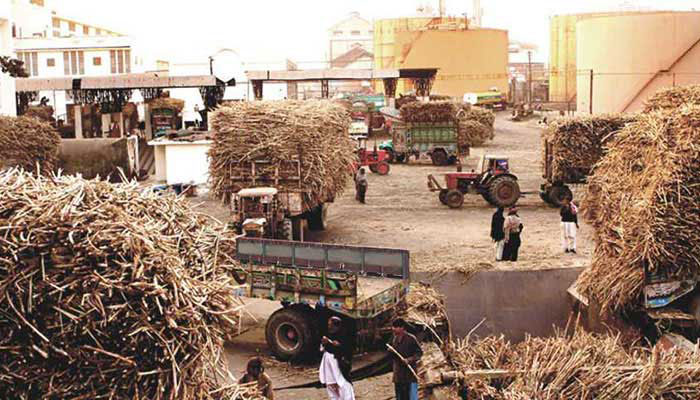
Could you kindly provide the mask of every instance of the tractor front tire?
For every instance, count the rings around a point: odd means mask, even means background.
[[[431,160],[434,166],[444,166],[448,164],[448,157],[444,150],[437,150],[432,152],[431,156]]]
[[[268,319],[265,329],[266,342],[275,355],[282,361],[300,360],[311,354],[318,350],[318,340],[317,336],[314,332],[314,327],[311,312],[305,312],[296,308],[288,307],[275,311]]]
[[[390,166],[387,162],[383,161],[376,165],[375,171],[372,171],[378,174],[383,176],[389,174],[390,170]]]
[[[573,199],[573,194],[569,187],[565,185],[556,185],[550,187],[547,193],[548,203],[555,207],[561,207],[562,204],[565,198]]]
[[[446,195],[446,203],[450,208],[455,209],[461,208],[463,204],[464,200],[464,195],[460,191],[456,190],[450,190]]]
[[[444,205],[447,205],[447,196],[448,190],[446,189],[441,189],[438,196],[439,197],[439,201]]]
[[[517,180],[511,176],[497,176],[490,181],[488,190],[491,204],[498,207],[509,207],[514,205],[520,197],[520,189]]]

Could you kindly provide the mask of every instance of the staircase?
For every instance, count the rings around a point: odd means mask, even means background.
[[[140,169],[144,171],[149,175],[155,175],[155,162],[154,147],[147,144],[147,140],[141,139],[139,141],[139,157]]]

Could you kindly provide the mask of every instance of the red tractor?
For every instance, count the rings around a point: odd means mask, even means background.
[[[387,175],[390,171],[390,166],[388,162],[390,156],[388,152],[384,150],[378,150],[375,144],[374,150],[367,150],[367,140],[363,138],[358,138],[358,162],[355,168],[356,171],[360,167],[368,166],[371,172],[381,175]]]
[[[464,201],[464,195],[469,193],[482,195],[485,200],[496,207],[510,207],[517,202],[521,194],[516,175],[510,174],[507,157],[482,156],[479,167],[480,172],[473,171],[465,173],[460,171],[461,167],[455,172],[445,174],[445,187],[442,187],[433,175],[428,175],[428,186],[430,190],[439,192],[439,199],[441,203],[451,208],[461,208]]]

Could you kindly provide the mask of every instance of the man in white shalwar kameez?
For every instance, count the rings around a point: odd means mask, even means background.
[[[354,393],[352,384],[343,376],[338,360],[331,350],[339,348],[342,344],[337,340],[324,336],[320,348],[323,353],[323,355],[319,369],[319,379],[322,384],[326,385],[326,387],[330,400],[355,400]],[[337,333],[340,327],[340,319],[336,317],[332,317],[329,321],[329,333],[333,338],[333,334]]]

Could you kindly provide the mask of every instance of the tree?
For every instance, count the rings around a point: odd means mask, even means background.
[[[8,73],[11,77],[18,78],[25,78],[30,76],[27,73],[24,68],[24,62],[17,59],[11,58],[7,56],[0,56],[0,68],[2,71],[2,73]]]

